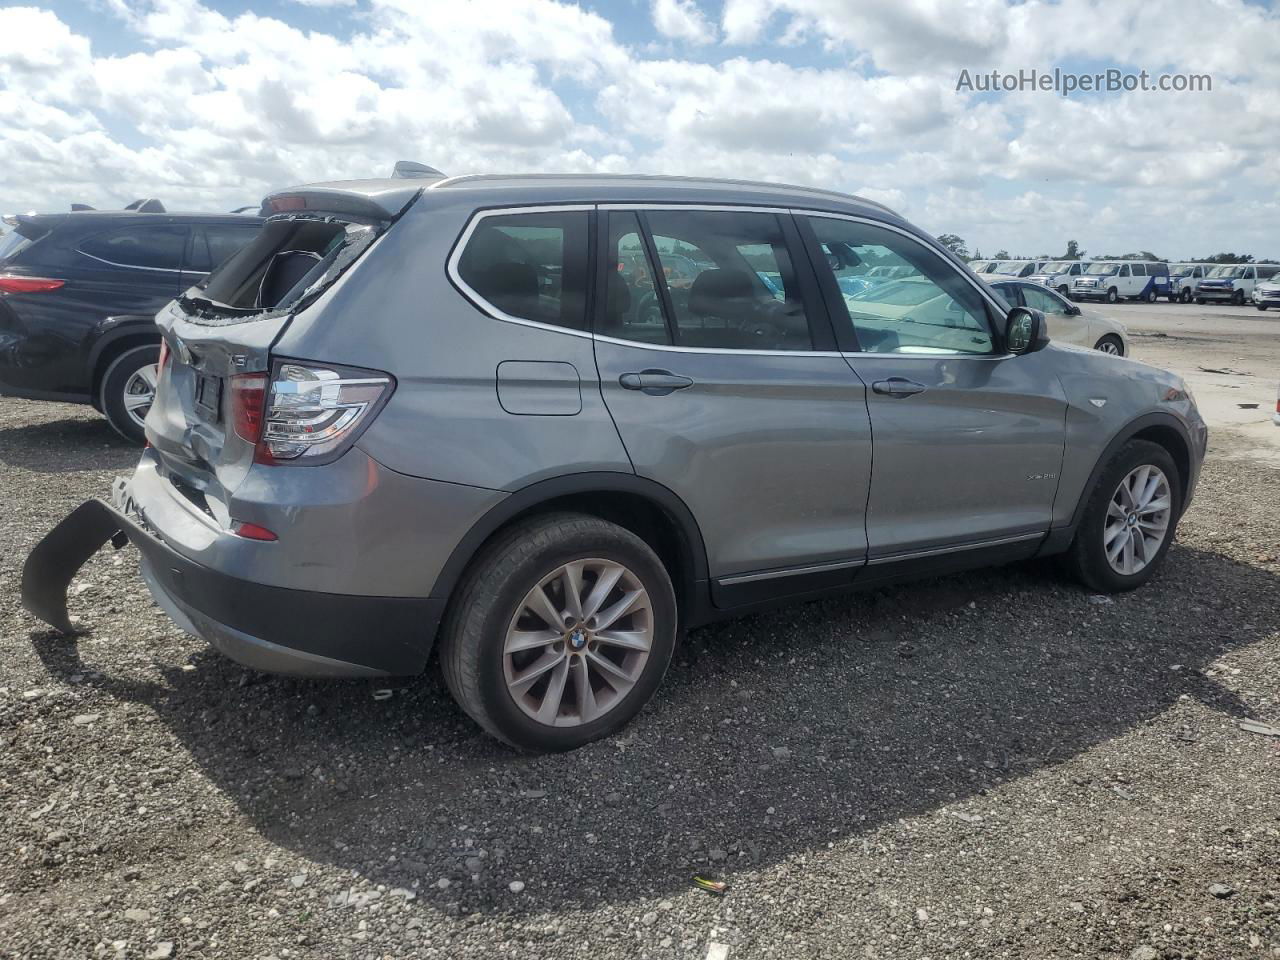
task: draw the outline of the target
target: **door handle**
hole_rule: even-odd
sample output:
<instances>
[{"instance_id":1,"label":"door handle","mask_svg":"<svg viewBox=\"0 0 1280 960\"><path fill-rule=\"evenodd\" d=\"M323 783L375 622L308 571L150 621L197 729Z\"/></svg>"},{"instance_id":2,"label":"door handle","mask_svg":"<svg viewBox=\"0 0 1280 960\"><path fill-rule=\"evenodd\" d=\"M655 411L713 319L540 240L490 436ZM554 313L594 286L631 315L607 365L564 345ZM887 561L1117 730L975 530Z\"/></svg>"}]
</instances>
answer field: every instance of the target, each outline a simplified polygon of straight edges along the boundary
<instances>
[{"instance_id":1,"label":"door handle","mask_svg":"<svg viewBox=\"0 0 1280 960\"><path fill-rule=\"evenodd\" d=\"M895 377L885 380L875 381L872 385L873 391L877 394L898 398L909 397L923 392L927 389L924 385L908 379Z\"/></svg>"},{"instance_id":2,"label":"door handle","mask_svg":"<svg viewBox=\"0 0 1280 960\"><path fill-rule=\"evenodd\" d=\"M619 383L624 389L640 391L650 396L665 396L677 390L688 388L695 382L690 378L674 374L667 370L647 369L636 373L624 373L619 378Z\"/></svg>"}]
</instances>

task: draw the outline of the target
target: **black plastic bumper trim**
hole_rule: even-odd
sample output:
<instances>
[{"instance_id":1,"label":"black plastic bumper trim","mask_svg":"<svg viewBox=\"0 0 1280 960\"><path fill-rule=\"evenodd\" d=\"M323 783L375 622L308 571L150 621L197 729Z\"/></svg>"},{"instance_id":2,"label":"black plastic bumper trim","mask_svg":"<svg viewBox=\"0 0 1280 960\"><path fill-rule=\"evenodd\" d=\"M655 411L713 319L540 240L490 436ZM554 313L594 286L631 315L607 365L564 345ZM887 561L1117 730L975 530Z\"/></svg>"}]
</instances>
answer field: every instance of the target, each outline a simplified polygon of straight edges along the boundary
<instances>
[{"instance_id":1,"label":"black plastic bumper trim","mask_svg":"<svg viewBox=\"0 0 1280 960\"><path fill-rule=\"evenodd\" d=\"M159 588L211 620L253 637L306 653L398 675L420 673L429 656L446 601L442 599L358 596L315 592L266 585L223 574L185 558L107 503L97 499L83 502L33 548L23 568L22 595L24 606L35 615L65 633L74 632L66 608L66 589L78 569L105 542L121 531L145 556Z\"/></svg>"}]
</instances>

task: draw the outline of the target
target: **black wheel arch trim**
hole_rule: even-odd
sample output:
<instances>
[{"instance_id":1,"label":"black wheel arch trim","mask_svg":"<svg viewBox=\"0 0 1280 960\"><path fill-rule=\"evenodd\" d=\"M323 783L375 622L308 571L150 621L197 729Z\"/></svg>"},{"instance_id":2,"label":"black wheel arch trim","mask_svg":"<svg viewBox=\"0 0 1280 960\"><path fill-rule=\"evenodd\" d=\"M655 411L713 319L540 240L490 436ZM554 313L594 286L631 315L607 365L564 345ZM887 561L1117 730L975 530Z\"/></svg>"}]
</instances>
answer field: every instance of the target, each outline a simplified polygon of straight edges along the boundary
<instances>
[{"instance_id":1,"label":"black wheel arch trim","mask_svg":"<svg viewBox=\"0 0 1280 960\"><path fill-rule=\"evenodd\" d=\"M1039 553L1042 556L1064 551L1070 546L1085 510L1088 495L1093 489L1100 475L1110 461L1121 448L1138 434L1153 427L1165 427L1174 429L1184 442L1193 475L1182 477L1182 506L1184 511L1188 501L1187 494L1194 479L1194 466L1197 455L1196 447L1186 425L1173 414L1157 411L1153 411L1130 421L1113 436L1096 461L1082 489L1068 524L1051 529Z\"/></svg>"},{"instance_id":2,"label":"black wheel arch trim","mask_svg":"<svg viewBox=\"0 0 1280 960\"><path fill-rule=\"evenodd\" d=\"M142 316L123 315L109 317L91 331L92 340L86 359L87 380L94 395L98 393L99 377L99 365L104 357L115 351L115 347L135 340L140 347L148 339L158 346L163 337L153 315Z\"/></svg>"},{"instance_id":3,"label":"black wheel arch trim","mask_svg":"<svg viewBox=\"0 0 1280 960\"><path fill-rule=\"evenodd\" d=\"M430 592L432 598L446 599L451 596L464 571L486 541L496 532L516 517L553 501L576 495L621 493L641 497L659 509L675 523L691 564L683 585L685 596L696 603L699 583L704 586L709 577L705 543L692 511L677 494L658 482L634 474L608 471L593 471L556 477L536 482L511 493L477 520L455 547L438 574Z\"/></svg>"}]
</instances>

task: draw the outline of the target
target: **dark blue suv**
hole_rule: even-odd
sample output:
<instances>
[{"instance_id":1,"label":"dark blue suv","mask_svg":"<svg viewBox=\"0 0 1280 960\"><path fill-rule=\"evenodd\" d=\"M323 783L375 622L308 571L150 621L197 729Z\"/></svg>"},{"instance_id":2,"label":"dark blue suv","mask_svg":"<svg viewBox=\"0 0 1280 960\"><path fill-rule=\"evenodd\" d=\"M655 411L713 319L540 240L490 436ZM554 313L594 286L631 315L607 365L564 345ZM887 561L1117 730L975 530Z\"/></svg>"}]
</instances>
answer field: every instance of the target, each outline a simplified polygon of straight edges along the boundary
<instances>
[{"instance_id":1,"label":"dark blue suv","mask_svg":"<svg viewBox=\"0 0 1280 960\"><path fill-rule=\"evenodd\" d=\"M153 199L126 211L89 211L4 217L11 230L0 239L0 394L33 399L90 403L127 439L143 442L143 422L153 399L161 338L153 317L165 303L206 278L210 271L255 236L263 220L244 214L169 214Z\"/></svg>"}]
</instances>

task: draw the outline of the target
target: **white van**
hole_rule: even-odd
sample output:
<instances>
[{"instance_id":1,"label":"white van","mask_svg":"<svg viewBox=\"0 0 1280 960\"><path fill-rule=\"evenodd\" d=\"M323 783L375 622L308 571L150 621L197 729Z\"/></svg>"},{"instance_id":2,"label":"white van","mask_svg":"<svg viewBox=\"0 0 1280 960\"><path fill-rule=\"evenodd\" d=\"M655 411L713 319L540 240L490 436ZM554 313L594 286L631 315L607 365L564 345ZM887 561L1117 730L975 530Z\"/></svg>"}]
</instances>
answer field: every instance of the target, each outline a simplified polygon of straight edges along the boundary
<instances>
[{"instance_id":1,"label":"white van","mask_svg":"<svg viewBox=\"0 0 1280 960\"><path fill-rule=\"evenodd\" d=\"M1064 297L1070 297L1070 288L1074 278L1081 275L1087 265L1085 261L1048 261L1036 272L1027 277L1027 280L1044 285L1053 289Z\"/></svg>"},{"instance_id":2,"label":"white van","mask_svg":"<svg viewBox=\"0 0 1280 960\"><path fill-rule=\"evenodd\" d=\"M1196 294L1196 290L1200 281L1204 279L1214 265L1200 262L1183 262L1169 264L1170 276L1169 301L1186 303L1190 302Z\"/></svg>"},{"instance_id":3,"label":"white van","mask_svg":"<svg viewBox=\"0 0 1280 960\"><path fill-rule=\"evenodd\" d=\"M1039 271L1047 261L1041 260L996 260L986 273L993 275L1000 275L1006 277L1025 278Z\"/></svg>"},{"instance_id":4,"label":"white van","mask_svg":"<svg viewBox=\"0 0 1280 960\"><path fill-rule=\"evenodd\" d=\"M1169 270L1167 262L1124 260L1120 261L1092 261L1087 264L1082 274L1073 280L1070 293L1074 299L1101 300L1114 303L1121 299L1139 299L1153 304L1161 296L1167 296L1169 281Z\"/></svg>"},{"instance_id":5,"label":"white van","mask_svg":"<svg viewBox=\"0 0 1280 960\"><path fill-rule=\"evenodd\" d=\"M1270 280L1280 272L1280 264L1221 264L1213 267L1195 291L1195 303L1201 304L1207 301L1229 302L1241 306L1251 297L1258 280Z\"/></svg>"}]
</instances>

